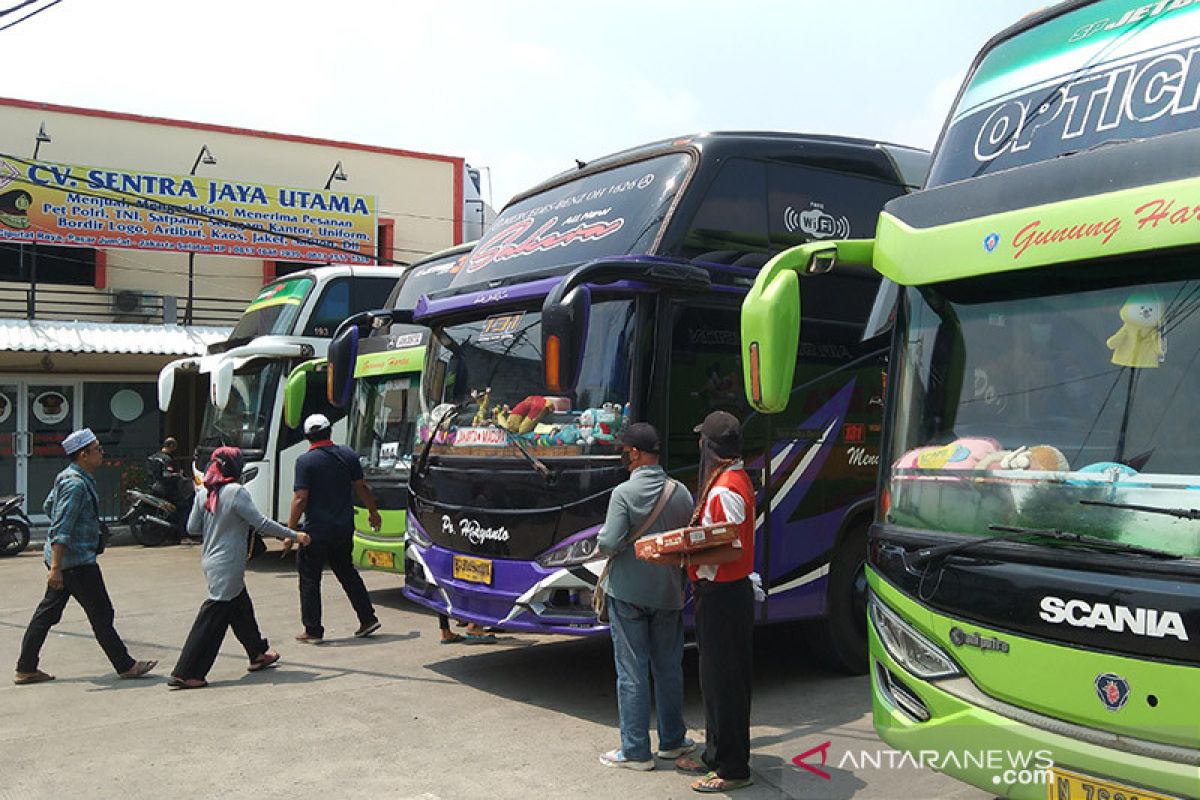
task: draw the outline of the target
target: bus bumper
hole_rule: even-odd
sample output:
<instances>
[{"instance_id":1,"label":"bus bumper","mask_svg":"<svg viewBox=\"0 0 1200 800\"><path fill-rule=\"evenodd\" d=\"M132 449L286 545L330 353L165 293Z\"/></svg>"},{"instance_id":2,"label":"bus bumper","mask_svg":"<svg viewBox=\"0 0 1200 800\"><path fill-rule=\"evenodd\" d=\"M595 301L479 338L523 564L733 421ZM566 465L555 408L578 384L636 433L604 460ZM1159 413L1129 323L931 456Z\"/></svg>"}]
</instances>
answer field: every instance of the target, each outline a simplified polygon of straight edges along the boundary
<instances>
[{"instance_id":1,"label":"bus bumper","mask_svg":"<svg viewBox=\"0 0 1200 800\"><path fill-rule=\"evenodd\" d=\"M513 631L554 634L583 635L606 633L608 627L597 622L591 610L591 600L596 575L585 567L562 569L548 569L527 561L490 560L491 583L474 582L455 577L453 567L455 552L435 546L423 547L410 541L405 554L405 584L403 592L407 598L438 612L461 620Z\"/></svg>"},{"instance_id":2,"label":"bus bumper","mask_svg":"<svg viewBox=\"0 0 1200 800\"><path fill-rule=\"evenodd\" d=\"M889 746L916 756L916 762L1002 797L1044 800L1076 800L1085 794L1068 794L1052 785L1054 781L1044 768L1050 765L1105 781L1151 790L1157 794L1132 793L1128 797L1200 798L1200 769L1193 765L1157 759L1093 744L1019 722L969 702L940 688L937 681L921 680L894 661L879 640L873 625L869 625L873 716L875 730ZM913 714L915 698L917 716L928 713L928 720L920 721Z\"/></svg>"},{"instance_id":3,"label":"bus bumper","mask_svg":"<svg viewBox=\"0 0 1200 800\"><path fill-rule=\"evenodd\" d=\"M406 515L404 511L380 511L383 523L379 532L370 530L367 509L355 507L355 532L353 538L353 563L361 569L386 571L402 575L404 571L405 536L405 522Z\"/></svg>"}]
</instances>

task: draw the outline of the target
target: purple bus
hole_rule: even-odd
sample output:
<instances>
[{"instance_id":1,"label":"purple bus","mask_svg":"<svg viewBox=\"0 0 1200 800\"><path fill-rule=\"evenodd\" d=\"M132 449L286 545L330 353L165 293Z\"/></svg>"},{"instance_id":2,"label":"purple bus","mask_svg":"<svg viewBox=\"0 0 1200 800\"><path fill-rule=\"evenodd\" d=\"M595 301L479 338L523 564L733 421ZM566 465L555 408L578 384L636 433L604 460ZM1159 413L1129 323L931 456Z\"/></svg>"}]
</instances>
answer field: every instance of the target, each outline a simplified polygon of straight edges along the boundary
<instances>
[{"instance_id":1,"label":"purple bus","mask_svg":"<svg viewBox=\"0 0 1200 800\"><path fill-rule=\"evenodd\" d=\"M845 671L866 670L865 533L873 512L886 349L883 337L864 338L880 282L874 272L841 272L805 288L806 313L792 403L783 415L758 416L749 409L742 388L739 325L740 301L773 254L814 239L871 236L882 204L917 187L927 164L923 151L850 138L776 133L712 133L649 144L582 165L514 197L479 241L449 287L420 299L411 320L432 330L421 385L422 410L409 485L405 596L440 613L507 630L588 635L608 630L591 613L591 597L601 565L595 544L612 488L627 477L614 438L631 421L649 421L663 433L665 469L695 491L699 454L693 427L714 408L730 411L744 421L747 462L758 492L757 567L767 595L759 610L761 621L813 620L822 660Z\"/></svg>"}]
</instances>

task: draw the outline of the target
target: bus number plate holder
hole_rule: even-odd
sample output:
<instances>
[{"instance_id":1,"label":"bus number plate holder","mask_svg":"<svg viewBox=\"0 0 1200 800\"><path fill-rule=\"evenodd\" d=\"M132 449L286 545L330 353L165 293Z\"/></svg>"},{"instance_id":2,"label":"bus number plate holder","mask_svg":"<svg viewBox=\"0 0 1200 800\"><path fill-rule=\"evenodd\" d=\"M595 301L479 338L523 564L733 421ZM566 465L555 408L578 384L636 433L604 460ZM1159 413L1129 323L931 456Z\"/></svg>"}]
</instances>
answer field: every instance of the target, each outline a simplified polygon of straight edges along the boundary
<instances>
[{"instance_id":1,"label":"bus number plate holder","mask_svg":"<svg viewBox=\"0 0 1200 800\"><path fill-rule=\"evenodd\" d=\"M492 581L492 562L488 560L455 555L453 559L453 577L465 581L490 585Z\"/></svg>"},{"instance_id":2,"label":"bus number plate holder","mask_svg":"<svg viewBox=\"0 0 1200 800\"><path fill-rule=\"evenodd\" d=\"M1107 798L1124 798L1128 800L1178 800L1178 798L1132 787L1078 773L1053 766L1050 770L1050 779L1048 787L1048 800L1079 800Z\"/></svg>"}]
</instances>

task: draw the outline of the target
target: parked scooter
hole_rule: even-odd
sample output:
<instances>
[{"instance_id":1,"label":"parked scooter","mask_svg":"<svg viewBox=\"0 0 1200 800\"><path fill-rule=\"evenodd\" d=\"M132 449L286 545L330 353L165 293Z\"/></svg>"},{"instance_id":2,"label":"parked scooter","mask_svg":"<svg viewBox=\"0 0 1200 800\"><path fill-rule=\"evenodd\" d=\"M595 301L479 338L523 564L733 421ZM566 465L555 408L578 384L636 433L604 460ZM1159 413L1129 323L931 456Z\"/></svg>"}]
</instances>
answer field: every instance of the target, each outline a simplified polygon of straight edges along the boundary
<instances>
[{"instance_id":1,"label":"parked scooter","mask_svg":"<svg viewBox=\"0 0 1200 800\"><path fill-rule=\"evenodd\" d=\"M29 543L31 522L21 507L25 495L17 495L0 497L0 556L14 556L25 550Z\"/></svg>"},{"instance_id":2,"label":"parked scooter","mask_svg":"<svg viewBox=\"0 0 1200 800\"><path fill-rule=\"evenodd\" d=\"M151 492L134 489L125 490L131 506L117 523L128 525L135 540L144 546L155 547L170 543L178 543L188 536L186 526L195 494L194 484L186 476L173 475L167 476L171 481L169 486L170 498L160 496Z\"/></svg>"}]
</instances>

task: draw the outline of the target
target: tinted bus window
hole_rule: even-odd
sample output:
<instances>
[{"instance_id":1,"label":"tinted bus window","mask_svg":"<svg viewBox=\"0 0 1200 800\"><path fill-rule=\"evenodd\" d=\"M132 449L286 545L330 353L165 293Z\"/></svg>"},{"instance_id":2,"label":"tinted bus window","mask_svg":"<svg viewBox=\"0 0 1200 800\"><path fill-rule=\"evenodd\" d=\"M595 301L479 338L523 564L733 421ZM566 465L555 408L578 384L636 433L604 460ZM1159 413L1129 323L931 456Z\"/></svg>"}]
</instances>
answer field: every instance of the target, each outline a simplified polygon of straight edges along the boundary
<instances>
[{"instance_id":1,"label":"tinted bus window","mask_svg":"<svg viewBox=\"0 0 1200 800\"><path fill-rule=\"evenodd\" d=\"M763 163L741 159L730 159L722 168L707 191L682 243L679 255L686 259L719 264L740 264L748 259L765 262L769 247L767 212L767 187L766 168ZM754 254L763 254L762 258L754 259Z\"/></svg>"},{"instance_id":2,"label":"tinted bus window","mask_svg":"<svg viewBox=\"0 0 1200 800\"><path fill-rule=\"evenodd\" d=\"M933 186L1050 159L1114 141L1145 138L1198 127L1200 120L1200 61L1195 52L1200 43L1200 5L1171 2L1137 6L1124 0L1107 0L1072 11L1000 43L981 60L960 97L934 159L927 186Z\"/></svg>"},{"instance_id":3,"label":"tinted bus window","mask_svg":"<svg viewBox=\"0 0 1200 800\"><path fill-rule=\"evenodd\" d=\"M772 253L815 240L858 238L869 238L874 235L878 211L887 201L904 193L901 186L866 177L857 177L843 172L837 173L811 167L772 162L768 168L768 213Z\"/></svg>"},{"instance_id":4,"label":"tinted bus window","mask_svg":"<svg viewBox=\"0 0 1200 800\"><path fill-rule=\"evenodd\" d=\"M677 153L640 161L576 180L525 199L506 208L485 233L454 280L451 288L542 270L560 269L597 257L647 253L692 162L690 155Z\"/></svg>"},{"instance_id":5,"label":"tinted bus window","mask_svg":"<svg viewBox=\"0 0 1200 800\"><path fill-rule=\"evenodd\" d=\"M382 305L394 286L397 278L366 278L359 276L334 279L327 284L301 335L316 337L331 337L339 324L353 314L378 308Z\"/></svg>"}]
</instances>

